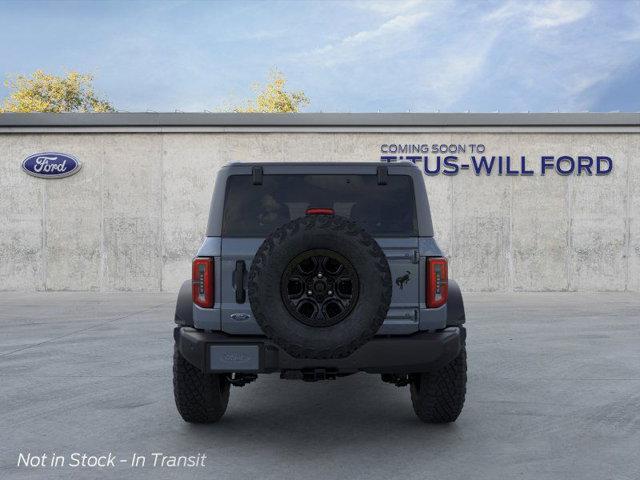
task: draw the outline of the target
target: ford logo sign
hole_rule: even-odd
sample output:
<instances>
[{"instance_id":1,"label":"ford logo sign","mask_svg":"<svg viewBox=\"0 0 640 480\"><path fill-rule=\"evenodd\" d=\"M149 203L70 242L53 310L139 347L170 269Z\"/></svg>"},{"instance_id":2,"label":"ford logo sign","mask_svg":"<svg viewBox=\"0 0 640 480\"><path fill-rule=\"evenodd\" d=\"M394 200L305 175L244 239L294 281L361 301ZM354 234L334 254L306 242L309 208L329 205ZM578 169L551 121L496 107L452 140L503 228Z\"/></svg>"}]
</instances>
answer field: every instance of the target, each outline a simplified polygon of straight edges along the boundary
<instances>
[{"instance_id":1,"label":"ford logo sign","mask_svg":"<svg viewBox=\"0 0 640 480\"><path fill-rule=\"evenodd\" d=\"M69 176L76 173L81 167L79 160L72 156L67 154L52 152L45 152L31 155L22 162L22 169L30 175L42 178L60 178Z\"/></svg>"}]
</instances>

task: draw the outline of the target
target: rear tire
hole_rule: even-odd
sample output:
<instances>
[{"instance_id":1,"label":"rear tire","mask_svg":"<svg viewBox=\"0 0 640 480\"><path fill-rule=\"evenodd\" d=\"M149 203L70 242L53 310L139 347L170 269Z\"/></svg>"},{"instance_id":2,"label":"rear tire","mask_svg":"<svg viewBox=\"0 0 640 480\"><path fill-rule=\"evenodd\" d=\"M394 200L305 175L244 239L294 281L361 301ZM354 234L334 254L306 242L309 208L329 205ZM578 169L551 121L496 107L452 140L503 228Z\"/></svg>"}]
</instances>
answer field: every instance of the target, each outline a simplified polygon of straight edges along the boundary
<instances>
[{"instance_id":1,"label":"rear tire","mask_svg":"<svg viewBox=\"0 0 640 480\"><path fill-rule=\"evenodd\" d=\"M419 419L427 423L447 423L454 422L461 412L464 404L466 390L467 374L466 348L463 344L458 355L453 361L438 371L411 375L411 398L414 410Z\"/></svg>"},{"instance_id":2,"label":"rear tire","mask_svg":"<svg viewBox=\"0 0 640 480\"><path fill-rule=\"evenodd\" d=\"M185 422L194 423L213 423L218 421L224 414L227 408L230 390L230 383L224 375L214 374L205 374L187 361L180 353L176 345L174 346L173 369L173 381L175 402L179 413Z\"/></svg>"}]
</instances>

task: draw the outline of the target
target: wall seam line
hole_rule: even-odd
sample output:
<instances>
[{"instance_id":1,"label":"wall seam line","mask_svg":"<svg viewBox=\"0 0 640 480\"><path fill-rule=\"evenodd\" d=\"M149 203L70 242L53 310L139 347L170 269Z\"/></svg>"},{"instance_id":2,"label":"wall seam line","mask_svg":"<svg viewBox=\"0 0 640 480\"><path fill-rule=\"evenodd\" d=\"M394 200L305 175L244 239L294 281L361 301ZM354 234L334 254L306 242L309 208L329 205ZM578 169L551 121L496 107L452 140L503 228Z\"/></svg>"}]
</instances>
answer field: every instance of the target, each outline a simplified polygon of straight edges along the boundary
<instances>
[{"instance_id":1,"label":"wall seam line","mask_svg":"<svg viewBox=\"0 0 640 480\"><path fill-rule=\"evenodd\" d=\"M568 224L567 231L567 253L565 256L567 280L567 290L572 292L574 287L572 267L573 251L572 237L573 221L573 184L569 177L566 177L567 191L566 195L567 199Z\"/></svg>"},{"instance_id":2,"label":"wall seam line","mask_svg":"<svg viewBox=\"0 0 640 480\"><path fill-rule=\"evenodd\" d=\"M455 226L454 217L454 184L453 177L449 178L450 186L450 192L451 196L450 203L450 235L449 256L450 258L454 256L453 254L454 250L454 224Z\"/></svg>"},{"instance_id":3,"label":"wall seam line","mask_svg":"<svg viewBox=\"0 0 640 480\"><path fill-rule=\"evenodd\" d=\"M165 151L164 145L165 135L160 132L160 169L161 173L160 178L160 210L159 233L159 243L160 255L158 255L159 261L159 290L161 293L163 289L164 259L165 252L164 237L164 177L165 173L164 169Z\"/></svg>"},{"instance_id":4,"label":"wall seam line","mask_svg":"<svg viewBox=\"0 0 640 480\"><path fill-rule=\"evenodd\" d=\"M626 238L625 241L625 282L624 291L629 291L629 277L631 249L630 247L631 241L631 206L630 183L630 158L626 163L626 189L625 222L626 229L625 234Z\"/></svg>"},{"instance_id":5,"label":"wall seam line","mask_svg":"<svg viewBox=\"0 0 640 480\"><path fill-rule=\"evenodd\" d=\"M42 268L42 287L44 291L47 291L48 262L47 237L47 228L48 224L47 213L47 183L43 181L42 190L42 194L41 198L42 202Z\"/></svg>"},{"instance_id":6,"label":"wall seam line","mask_svg":"<svg viewBox=\"0 0 640 480\"><path fill-rule=\"evenodd\" d=\"M100 233L99 246L100 258L99 273L98 288L100 292L104 291L105 256L105 246L104 223L104 160L106 153L104 138L102 144L100 162L99 184L100 196Z\"/></svg>"},{"instance_id":7,"label":"wall seam line","mask_svg":"<svg viewBox=\"0 0 640 480\"><path fill-rule=\"evenodd\" d=\"M514 192L514 186L515 178L511 177L510 179L509 200L509 220L508 224L509 228L508 239L508 248L507 257L509 277L508 280L508 291L512 293L515 289L514 284L514 275L513 252L513 214Z\"/></svg>"}]
</instances>

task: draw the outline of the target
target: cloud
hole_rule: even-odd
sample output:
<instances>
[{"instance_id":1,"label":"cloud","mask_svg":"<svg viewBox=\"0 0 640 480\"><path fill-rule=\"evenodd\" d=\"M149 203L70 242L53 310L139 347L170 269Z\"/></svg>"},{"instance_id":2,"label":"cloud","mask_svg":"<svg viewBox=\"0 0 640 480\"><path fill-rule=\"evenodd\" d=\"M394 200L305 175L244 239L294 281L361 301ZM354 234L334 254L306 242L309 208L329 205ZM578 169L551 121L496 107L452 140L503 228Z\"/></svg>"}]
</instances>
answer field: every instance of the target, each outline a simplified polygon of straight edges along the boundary
<instances>
[{"instance_id":1,"label":"cloud","mask_svg":"<svg viewBox=\"0 0 640 480\"><path fill-rule=\"evenodd\" d=\"M517 20L522 25L526 25L534 29L544 29L556 27L573 23L585 18L592 10L592 3L586 0L568 1L556 0L544 2L533 2L515 1L511 0L484 16L483 20L486 22L497 22L513 20Z\"/></svg>"},{"instance_id":2,"label":"cloud","mask_svg":"<svg viewBox=\"0 0 640 480\"><path fill-rule=\"evenodd\" d=\"M386 8L397 4L375 2L370 6L358 6L359 10L369 12L368 20L387 15L369 28L361 29L299 57L307 62L304 68L316 72L315 77L331 78L339 85L330 89L318 88L335 105L354 105L368 105L364 109L390 111L463 111L468 109L478 111L581 111L595 108L597 97L603 86L615 82L618 77L628 74L625 66L639 59L640 3L611 3L604 1L542 1L507 0L493 3L451 2L436 5L402 2L397 9Z\"/></svg>"},{"instance_id":3,"label":"cloud","mask_svg":"<svg viewBox=\"0 0 640 480\"><path fill-rule=\"evenodd\" d=\"M97 86L121 109L196 110L223 103L228 91L240 98L251 94L248 87L275 64L287 74L293 89L303 89L313 100L312 109L352 111L458 111L470 109L476 111L540 111L600 109L637 110L637 86L640 73L640 2L595 0L588 2L541 0L493 0L484 2L403 0L387 1L354 1L331 2L332 9L320 3L278 2L271 4L205 3L195 10L170 2L155 10L152 4L136 4L136 15L123 20L116 5L105 7L87 3L86 11L62 12L51 4L37 5L48 13L31 18L37 31L52 29L51 14L57 15L55 26L70 33L46 45L32 40L21 26L26 14L17 8L0 37L11 48L0 60L6 71L28 71L38 66L48 68L66 65L90 72L100 67ZM89 14L101 15L98 23L84 22ZM86 38L93 38L82 50L72 48Z\"/></svg>"},{"instance_id":4,"label":"cloud","mask_svg":"<svg viewBox=\"0 0 640 480\"><path fill-rule=\"evenodd\" d=\"M485 22L497 22L502 21L509 20L522 13L525 9L525 4L520 2L515 2L511 0L504 3L504 4L492 11L482 17L481 20Z\"/></svg>"},{"instance_id":5,"label":"cloud","mask_svg":"<svg viewBox=\"0 0 640 480\"><path fill-rule=\"evenodd\" d=\"M474 92L486 92L494 88L494 103L491 109L500 108L508 110L501 100L509 93L511 77L513 84L525 89L529 81L526 77L537 78L545 70L542 66L550 60L544 49L545 42L555 46L556 40L538 36L536 32L571 24L583 19L591 13L592 4L585 1L572 2L544 1L529 2L508 0L487 13L486 3L476 6L462 2L443 4L428 24L428 28L421 31L422 66L413 85L408 82L404 89L411 91L414 97L412 109L425 110L458 110L470 108L470 105L484 104L482 94L476 98ZM570 67L563 70L568 81L559 87L553 86L556 92L563 91L574 98L597 82L605 80L608 73L602 71L585 79L583 70L570 60L564 60ZM510 56L518 51L523 53L513 55L513 69L499 62L506 56ZM387 22L399 27L398 16ZM335 53L336 46L332 45L325 53ZM575 47L571 45L557 50L571 51ZM533 82L532 89L541 88L543 84ZM373 37L385 30L381 26ZM361 38L368 41L369 32ZM397 38L396 43L401 42L403 38ZM342 43L346 45L350 42L346 39ZM561 63L557 68L564 69ZM450 30L455 24L455 31Z\"/></svg>"},{"instance_id":6,"label":"cloud","mask_svg":"<svg viewBox=\"0 0 640 480\"><path fill-rule=\"evenodd\" d=\"M425 73L421 76L423 80L422 90L430 101L431 109L449 110L462 97L477 84L484 71L499 35L499 30L487 29L466 30L461 29L457 35L449 40L437 53L425 60Z\"/></svg>"},{"instance_id":7,"label":"cloud","mask_svg":"<svg viewBox=\"0 0 640 480\"><path fill-rule=\"evenodd\" d=\"M626 66L638 59L638 36L637 8L639 4L619 2L553 1L538 3L509 1L486 15L483 20L502 31L498 48L503 64L490 63L497 72L487 74L492 80L505 85L504 95L513 94L509 101L532 110L557 110L576 111L589 110L595 107L595 93L602 90L602 86L616 81L616 77L627 71ZM581 21L592 23L597 19L597 28L582 28ZM498 94L494 93L496 103L507 101Z\"/></svg>"},{"instance_id":8,"label":"cloud","mask_svg":"<svg viewBox=\"0 0 640 480\"><path fill-rule=\"evenodd\" d=\"M580 1L569 2L557 0L540 6L532 11L533 14L529 23L534 28L550 28L573 23L586 17L591 10L592 6L590 2Z\"/></svg>"},{"instance_id":9,"label":"cloud","mask_svg":"<svg viewBox=\"0 0 640 480\"><path fill-rule=\"evenodd\" d=\"M415 11L428 4L427 0L398 0L394 1L382 0L365 0L363 1L352 2L350 5L360 9L387 16L393 16L411 11Z\"/></svg>"},{"instance_id":10,"label":"cloud","mask_svg":"<svg viewBox=\"0 0 640 480\"><path fill-rule=\"evenodd\" d=\"M414 32L424 21L430 15L426 11L408 15L398 15L383 23L375 29L369 30L364 30L348 36L336 43L330 44L301 55L300 59L329 66L356 61L370 55L388 55L411 49L415 39Z\"/></svg>"},{"instance_id":11,"label":"cloud","mask_svg":"<svg viewBox=\"0 0 640 480\"><path fill-rule=\"evenodd\" d=\"M636 0L628 4L628 7L625 12L625 16L631 24L630 28L623 32L622 31L621 40L626 41L634 42L640 40L640 0Z\"/></svg>"}]
</instances>

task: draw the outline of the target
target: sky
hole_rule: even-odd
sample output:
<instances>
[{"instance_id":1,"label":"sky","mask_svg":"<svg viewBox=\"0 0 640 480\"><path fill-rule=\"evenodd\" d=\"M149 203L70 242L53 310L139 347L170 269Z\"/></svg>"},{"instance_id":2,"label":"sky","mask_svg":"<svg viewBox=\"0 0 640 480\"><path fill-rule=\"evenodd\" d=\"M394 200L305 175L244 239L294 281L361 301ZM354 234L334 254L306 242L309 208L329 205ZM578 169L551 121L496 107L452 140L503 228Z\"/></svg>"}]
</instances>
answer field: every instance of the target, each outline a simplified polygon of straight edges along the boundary
<instances>
[{"instance_id":1,"label":"sky","mask_svg":"<svg viewBox=\"0 0 640 480\"><path fill-rule=\"evenodd\" d=\"M24 1L0 0L0 76L31 73L38 68L58 75L70 70L94 74L96 91L122 111L215 111L239 104L252 96L252 85L266 82L269 71L276 67L286 75L288 90L303 90L312 101L305 111L344 112L511 112L640 111L640 1L470 0L322 1ZM8 94L7 87L0 87L0 99Z\"/></svg>"}]
</instances>

